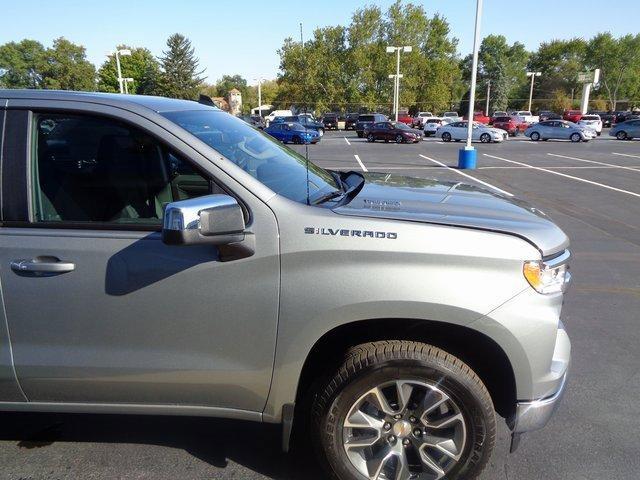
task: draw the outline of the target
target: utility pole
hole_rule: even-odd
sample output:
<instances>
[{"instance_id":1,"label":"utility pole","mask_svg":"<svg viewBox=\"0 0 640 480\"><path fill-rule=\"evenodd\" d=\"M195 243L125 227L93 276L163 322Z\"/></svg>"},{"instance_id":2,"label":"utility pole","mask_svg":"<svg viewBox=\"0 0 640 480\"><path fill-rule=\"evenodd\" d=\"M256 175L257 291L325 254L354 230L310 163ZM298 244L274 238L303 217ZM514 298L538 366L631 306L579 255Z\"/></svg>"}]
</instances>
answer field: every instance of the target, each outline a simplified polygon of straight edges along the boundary
<instances>
[{"instance_id":1,"label":"utility pole","mask_svg":"<svg viewBox=\"0 0 640 480\"><path fill-rule=\"evenodd\" d=\"M255 79L254 80L258 82L258 112L260 117L262 117L261 110L262 103L261 96L261 83L262 83L264 79L260 77Z\"/></svg>"},{"instance_id":2,"label":"utility pole","mask_svg":"<svg viewBox=\"0 0 640 480\"><path fill-rule=\"evenodd\" d=\"M120 58L120 56L131 56L131 51L128 49L116 49L114 54L115 56L117 71L117 78L119 86L119 90L120 94L125 93L125 88L124 83L125 79L122 76Z\"/></svg>"},{"instance_id":3,"label":"utility pole","mask_svg":"<svg viewBox=\"0 0 640 480\"><path fill-rule=\"evenodd\" d=\"M386 53L397 53L396 70L396 75L389 75L389 78L394 78L394 99L393 101L395 113L395 121L398 121L399 99L399 95L400 79L403 77L400 73L400 53L404 52L408 53L412 51L412 46L386 46Z\"/></svg>"},{"instance_id":4,"label":"utility pole","mask_svg":"<svg viewBox=\"0 0 640 480\"><path fill-rule=\"evenodd\" d=\"M488 80L487 85L486 104L485 112L485 116L489 116L490 93L491 89L491 82L492 81Z\"/></svg>"},{"instance_id":5,"label":"utility pole","mask_svg":"<svg viewBox=\"0 0 640 480\"><path fill-rule=\"evenodd\" d=\"M469 103L467 122L467 140L465 148L459 151L458 168L463 169L475 169L477 157L477 153L471 144L472 140L473 124L473 115L475 103L475 97L477 74L478 57L480 40L480 31L482 11L483 4L483 0L477 0L476 10L472 64L472 70Z\"/></svg>"},{"instance_id":6,"label":"utility pole","mask_svg":"<svg viewBox=\"0 0 640 480\"><path fill-rule=\"evenodd\" d=\"M532 109L532 98L533 94L534 82L535 77L539 77L541 76L541 72L527 72L527 77L531 77L531 84L530 88L529 105L528 109L531 113Z\"/></svg>"}]
</instances>

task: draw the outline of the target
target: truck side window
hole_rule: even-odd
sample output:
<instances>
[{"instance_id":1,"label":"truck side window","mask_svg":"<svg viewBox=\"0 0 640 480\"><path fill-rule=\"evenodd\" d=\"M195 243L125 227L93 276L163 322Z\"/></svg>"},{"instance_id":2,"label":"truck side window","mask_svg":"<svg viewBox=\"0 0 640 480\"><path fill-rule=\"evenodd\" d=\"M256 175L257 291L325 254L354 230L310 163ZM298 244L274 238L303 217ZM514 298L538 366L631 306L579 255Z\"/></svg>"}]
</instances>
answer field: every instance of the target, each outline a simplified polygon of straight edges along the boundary
<instances>
[{"instance_id":1,"label":"truck side window","mask_svg":"<svg viewBox=\"0 0 640 480\"><path fill-rule=\"evenodd\" d=\"M161 226L164 206L169 202L191 198L212 193L212 183L183 159L171 152L148 134L113 119L83 115L37 114L35 118L32 160L32 175L34 214L36 222L80 223L85 222Z\"/></svg>"}]
</instances>

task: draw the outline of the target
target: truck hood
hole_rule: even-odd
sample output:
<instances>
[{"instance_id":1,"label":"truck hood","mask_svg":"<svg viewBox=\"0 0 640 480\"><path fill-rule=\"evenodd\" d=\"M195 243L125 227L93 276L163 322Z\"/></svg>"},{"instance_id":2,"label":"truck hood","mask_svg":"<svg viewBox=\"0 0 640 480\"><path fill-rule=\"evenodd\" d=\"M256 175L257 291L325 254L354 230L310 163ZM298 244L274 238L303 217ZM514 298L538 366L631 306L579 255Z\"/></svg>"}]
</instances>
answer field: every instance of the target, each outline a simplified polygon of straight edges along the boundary
<instances>
[{"instance_id":1,"label":"truck hood","mask_svg":"<svg viewBox=\"0 0 640 480\"><path fill-rule=\"evenodd\" d=\"M365 175L366 183L352 201L333 210L337 214L354 216L392 219L471 228L510 234L524 239L535 246L543 256L553 255L564 250L569 244L569 240L565 233L548 218L544 213L521 200L468 184L410 177L396 176L388 174L369 173Z\"/></svg>"}]
</instances>

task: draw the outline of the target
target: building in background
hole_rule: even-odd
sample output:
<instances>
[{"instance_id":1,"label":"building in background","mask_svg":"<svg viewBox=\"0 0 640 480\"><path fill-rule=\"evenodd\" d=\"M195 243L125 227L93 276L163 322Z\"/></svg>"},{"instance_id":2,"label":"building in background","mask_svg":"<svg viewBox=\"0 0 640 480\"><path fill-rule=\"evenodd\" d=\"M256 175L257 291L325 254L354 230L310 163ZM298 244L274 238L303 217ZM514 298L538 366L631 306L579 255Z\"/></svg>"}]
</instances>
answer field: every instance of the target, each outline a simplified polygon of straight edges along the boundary
<instances>
[{"instance_id":1,"label":"building in background","mask_svg":"<svg viewBox=\"0 0 640 480\"><path fill-rule=\"evenodd\" d=\"M227 102L228 100L229 107L229 112L233 115L240 115L242 111L242 97L241 93L238 89L234 88L229 91Z\"/></svg>"}]
</instances>

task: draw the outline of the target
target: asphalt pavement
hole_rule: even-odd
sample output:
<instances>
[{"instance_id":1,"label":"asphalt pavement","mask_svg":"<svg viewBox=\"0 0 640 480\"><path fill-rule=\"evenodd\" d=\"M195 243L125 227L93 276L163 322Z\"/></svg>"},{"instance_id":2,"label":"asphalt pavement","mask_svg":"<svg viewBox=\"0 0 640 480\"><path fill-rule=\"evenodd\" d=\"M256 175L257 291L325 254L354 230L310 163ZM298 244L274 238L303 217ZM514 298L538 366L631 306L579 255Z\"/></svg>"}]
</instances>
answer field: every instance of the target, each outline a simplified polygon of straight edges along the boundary
<instances>
[{"instance_id":1,"label":"asphalt pavement","mask_svg":"<svg viewBox=\"0 0 640 480\"><path fill-rule=\"evenodd\" d=\"M354 132L328 132L318 145L309 146L310 159L323 167L443 179L481 185L523 198L547 213L569 234L572 242L574 283L566 299L562 317L574 346L566 396L552 421L545 429L525 435L517 453L508 454L509 434L501 419L496 450L482 479L553 480L639 479L640 472L640 141L618 141L605 135L587 143L574 144L566 141L532 142L521 136L500 144L478 144L478 169L461 171L455 168L461 143L444 143L432 137L418 144L369 143L356 137ZM50 480L65 479L245 479L308 480L325 478L309 454L284 455L280 451L280 429L275 426L197 418L1 413L0 418L0 479Z\"/></svg>"}]
</instances>

